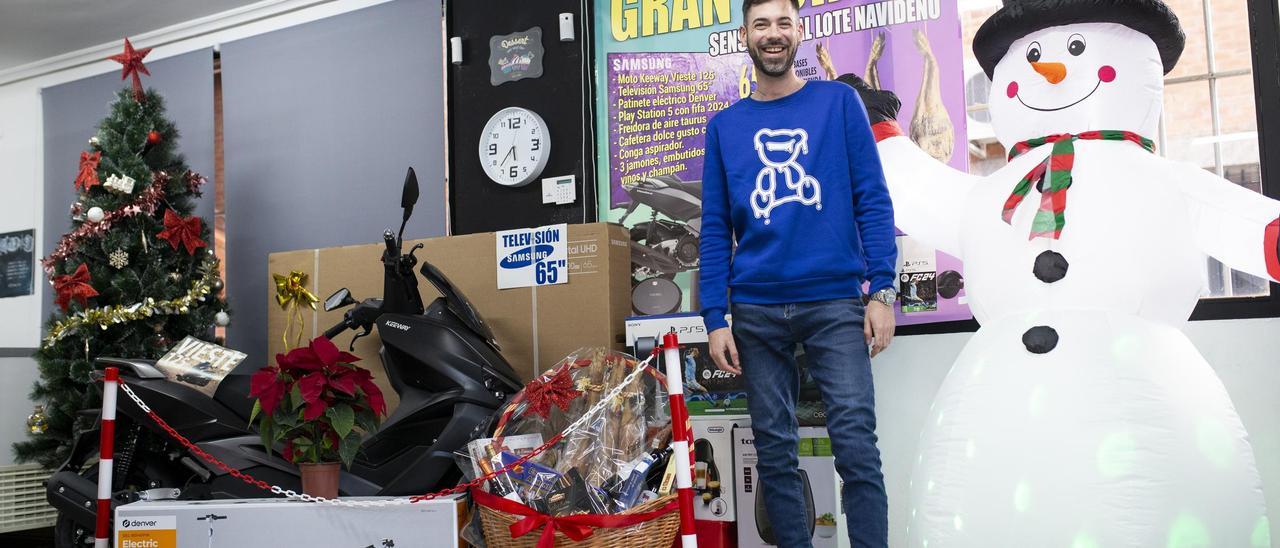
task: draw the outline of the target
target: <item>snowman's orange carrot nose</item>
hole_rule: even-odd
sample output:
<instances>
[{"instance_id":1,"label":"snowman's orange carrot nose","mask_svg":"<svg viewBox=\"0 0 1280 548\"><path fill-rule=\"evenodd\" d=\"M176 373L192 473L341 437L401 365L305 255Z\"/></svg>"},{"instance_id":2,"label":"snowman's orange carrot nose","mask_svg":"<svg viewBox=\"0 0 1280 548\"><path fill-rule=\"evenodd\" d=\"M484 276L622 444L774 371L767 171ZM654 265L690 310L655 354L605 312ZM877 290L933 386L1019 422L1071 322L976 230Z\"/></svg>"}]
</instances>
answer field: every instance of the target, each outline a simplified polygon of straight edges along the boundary
<instances>
[{"instance_id":1,"label":"snowman's orange carrot nose","mask_svg":"<svg viewBox=\"0 0 1280 548\"><path fill-rule=\"evenodd\" d=\"M1065 65L1061 63L1041 62L1031 62L1032 68L1052 84L1057 84L1066 78L1066 69Z\"/></svg>"}]
</instances>

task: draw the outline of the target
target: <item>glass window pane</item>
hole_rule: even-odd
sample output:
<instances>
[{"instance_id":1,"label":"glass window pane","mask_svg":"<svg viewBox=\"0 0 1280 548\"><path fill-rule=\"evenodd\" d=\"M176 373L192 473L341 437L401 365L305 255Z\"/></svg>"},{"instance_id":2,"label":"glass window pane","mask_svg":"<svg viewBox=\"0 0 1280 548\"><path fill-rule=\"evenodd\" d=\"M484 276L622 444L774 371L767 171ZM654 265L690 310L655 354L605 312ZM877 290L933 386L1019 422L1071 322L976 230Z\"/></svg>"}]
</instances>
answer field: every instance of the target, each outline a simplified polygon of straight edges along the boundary
<instances>
[{"instance_id":1,"label":"glass window pane","mask_svg":"<svg viewBox=\"0 0 1280 548\"><path fill-rule=\"evenodd\" d=\"M1257 118L1255 104L1255 92L1253 74L1217 79L1219 106L1219 113L1224 143L1236 143L1250 151L1249 162L1234 160L1225 161L1226 164L1254 163L1258 161L1257 132Z\"/></svg>"},{"instance_id":2,"label":"glass window pane","mask_svg":"<svg viewBox=\"0 0 1280 548\"><path fill-rule=\"evenodd\" d=\"M1216 170L1213 142L1213 129L1209 95L1209 85L1207 81L1197 81L1178 84L1166 85L1164 91L1163 119L1164 140L1157 152L1168 158L1193 163L1198 166L1211 170Z\"/></svg>"},{"instance_id":3,"label":"glass window pane","mask_svg":"<svg viewBox=\"0 0 1280 548\"><path fill-rule=\"evenodd\" d=\"M1250 75L1216 80L1221 134L1215 137L1209 97L1210 83L1206 81L1167 85L1165 89L1164 110L1165 143L1161 153L1172 159L1191 162L1211 172L1216 172L1215 145L1220 151L1224 175L1228 180L1257 192L1261 191L1261 172L1259 162L1252 80ZM1238 297L1263 296L1269 293L1269 285L1262 279L1227 268L1217 260L1209 259L1206 268L1210 297Z\"/></svg>"},{"instance_id":4,"label":"glass window pane","mask_svg":"<svg viewBox=\"0 0 1280 548\"><path fill-rule=\"evenodd\" d=\"M1203 0L1168 0L1166 3L1178 18L1186 36L1185 48L1173 71L1168 74L1168 78L1203 74L1207 72L1207 55Z\"/></svg>"},{"instance_id":5,"label":"glass window pane","mask_svg":"<svg viewBox=\"0 0 1280 548\"><path fill-rule=\"evenodd\" d=\"M1003 5L1000 0L958 0L962 36L966 98L968 114L967 127L970 153L969 158L969 172L978 175L987 175L1005 165L1004 150L995 140L993 131L990 125L990 115L985 106L988 100L990 85L972 52L973 37L982 24Z\"/></svg>"},{"instance_id":6,"label":"glass window pane","mask_svg":"<svg viewBox=\"0 0 1280 548\"><path fill-rule=\"evenodd\" d=\"M1210 6L1214 41L1214 55L1216 72L1239 70L1252 70L1250 34L1247 6L1247 0L1207 0Z\"/></svg>"}]
</instances>

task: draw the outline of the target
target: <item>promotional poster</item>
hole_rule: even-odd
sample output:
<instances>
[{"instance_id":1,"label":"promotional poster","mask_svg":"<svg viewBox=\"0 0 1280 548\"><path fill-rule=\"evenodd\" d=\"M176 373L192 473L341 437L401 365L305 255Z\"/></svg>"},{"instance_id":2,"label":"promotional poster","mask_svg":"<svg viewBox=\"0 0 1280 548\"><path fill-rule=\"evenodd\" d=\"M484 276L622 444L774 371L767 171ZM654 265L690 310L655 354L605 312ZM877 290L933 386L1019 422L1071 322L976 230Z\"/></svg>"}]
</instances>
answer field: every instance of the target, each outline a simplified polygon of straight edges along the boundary
<instances>
[{"instance_id":1,"label":"promotional poster","mask_svg":"<svg viewBox=\"0 0 1280 548\"><path fill-rule=\"evenodd\" d=\"M639 315L698 310L697 285L701 207L701 186L706 122L716 113L754 91L754 66L738 37L742 16L739 0L678 0L668 3L599 0L596 6L598 109L604 120L597 128L598 149L611 159L598 167L600 219L620 223L630 229L635 291L633 307ZM933 157L960 170L967 170L966 123L959 19L956 6L935 0L871 2L804 0L799 11L804 37L793 66L800 78L829 80L846 73L858 74L873 86L895 90L903 104L899 119L908 135ZM950 256L922 246L905 236L899 238L899 326L972 318L965 301L962 264Z\"/></svg>"}]
</instances>

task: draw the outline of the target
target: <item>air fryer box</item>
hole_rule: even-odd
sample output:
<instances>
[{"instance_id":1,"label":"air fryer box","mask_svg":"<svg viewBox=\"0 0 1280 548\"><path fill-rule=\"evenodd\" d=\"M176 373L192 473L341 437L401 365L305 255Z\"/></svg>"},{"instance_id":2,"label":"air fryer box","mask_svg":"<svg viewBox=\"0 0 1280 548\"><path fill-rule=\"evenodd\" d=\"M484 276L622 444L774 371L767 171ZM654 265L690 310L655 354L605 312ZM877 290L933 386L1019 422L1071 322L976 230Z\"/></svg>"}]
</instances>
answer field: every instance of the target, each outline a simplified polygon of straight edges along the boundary
<instances>
[{"instance_id":1,"label":"air fryer box","mask_svg":"<svg viewBox=\"0 0 1280 548\"><path fill-rule=\"evenodd\" d=\"M138 502L117 507L115 514L114 532L116 548L173 548L177 547L244 548L291 546L374 547L378 548L420 546L451 548L465 545L459 537L460 524L464 521L466 506L462 494L417 503L382 507L348 507L279 499Z\"/></svg>"},{"instance_id":2,"label":"air fryer box","mask_svg":"<svg viewBox=\"0 0 1280 548\"><path fill-rule=\"evenodd\" d=\"M674 329L682 346L681 359L681 372L684 382L684 390L687 407L691 416L746 416L747 410L745 380L739 376L722 371L716 367L708 352L708 336L700 314L680 314L631 317L626 319L626 345L634 349L636 338L647 337L656 337L660 344L662 336ZM689 378L687 360L693 360L694 378Z\"/></svg>"},{"instance_id":3,"label":"air fryer box","mask_svg":"<svg viewBox=\"0 0 1280 548\"><path fill-rule=\"evenodd\" d=\"M826 427L800 427L799 432L799 468L806 485L806 521L801 524L785 524L786 527L804 526L812 532L812 545L816 548L835 548L849 545L840 498L841 481L836 471ZM738 548L756 548L776 545L776 538L765 512L761 490L768 488L760 483L756 469L757 457L753 443L753 432L748 426L733 429L738 543Z\"/></svg>"}]
</instances>

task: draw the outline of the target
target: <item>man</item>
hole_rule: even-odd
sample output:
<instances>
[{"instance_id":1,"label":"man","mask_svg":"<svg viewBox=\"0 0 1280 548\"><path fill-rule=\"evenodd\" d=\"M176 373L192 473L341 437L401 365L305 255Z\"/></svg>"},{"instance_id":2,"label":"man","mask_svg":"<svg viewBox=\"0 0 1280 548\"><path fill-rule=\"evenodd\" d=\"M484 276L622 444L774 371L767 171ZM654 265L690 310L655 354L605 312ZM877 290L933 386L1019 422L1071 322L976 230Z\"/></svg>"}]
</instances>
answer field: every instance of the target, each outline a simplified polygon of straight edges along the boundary
<instances>
[{"instance_id":1,"label":"man","mask_svg":"<svg viewBox=\"0 0 1280 548\"><path fill-rule=\"evenodd\" d=\"M870 358L888 347L894 333L893 284L896 249L892 207L864 107L853 89L839 82L800 80L791 68L803 35L796 0L743 0L744 25L738 31L756 68L757 86L753 94L719 113L707 125L704 175L700 291L711 356L719 369L746 376L760 485L766 486L765 507L782 547L811 547L798 468L796 405L799 378L793 350L801 343L827 406L828 428L843 484L843 502L853 546L887 546L887 504L877 446ZM862 304L863 281L869 282L870 303ZM726 312L732 312L733 328L727 328Z\"/></svg>"}]
</instances>

